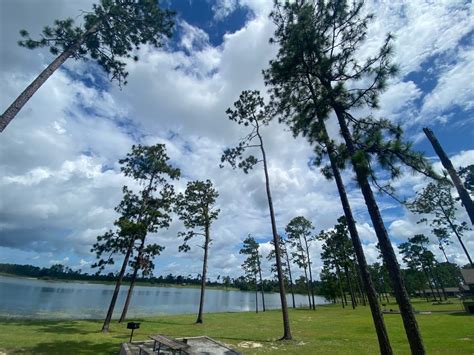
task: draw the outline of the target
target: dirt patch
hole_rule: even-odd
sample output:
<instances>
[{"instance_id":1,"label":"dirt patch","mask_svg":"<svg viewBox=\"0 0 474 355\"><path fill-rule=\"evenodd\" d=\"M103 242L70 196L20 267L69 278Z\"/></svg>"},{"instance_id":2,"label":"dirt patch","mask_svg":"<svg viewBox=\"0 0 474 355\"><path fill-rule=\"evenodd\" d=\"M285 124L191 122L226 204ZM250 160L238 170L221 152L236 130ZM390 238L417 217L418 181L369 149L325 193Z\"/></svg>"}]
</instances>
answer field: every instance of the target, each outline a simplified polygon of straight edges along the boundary
<instances>
[{"instance_id":1,"label":"dirt patch","mask_svg":"<svg viewBox=\"0 0 474 355\"><path fill-rule=\"evenodd\" d=\"M243 341L245 342L241 342L236 346L243 348L251 349L256 348L260 348L264 346L261 343L248 341Z\"/></svg>"}]
</instances>

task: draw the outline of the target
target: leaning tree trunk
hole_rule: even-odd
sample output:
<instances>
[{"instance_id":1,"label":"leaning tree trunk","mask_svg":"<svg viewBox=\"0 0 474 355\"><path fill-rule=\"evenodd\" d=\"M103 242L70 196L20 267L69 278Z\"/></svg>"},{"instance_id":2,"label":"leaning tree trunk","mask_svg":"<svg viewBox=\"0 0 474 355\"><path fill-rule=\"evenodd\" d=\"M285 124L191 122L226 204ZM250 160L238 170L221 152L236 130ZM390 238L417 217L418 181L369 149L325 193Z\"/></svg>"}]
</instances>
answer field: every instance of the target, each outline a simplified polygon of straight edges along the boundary
<instances>
[{"instance_id":1,"label":"leaning tree trunk","mask_svg":"<svg viewBox=\"0 0 474 355\"><path fill-rule=\"evenodd\" d=\"M97 31L100 23L97 23L84 33L84 35L80 37L80 39L54 59L31 83L13 102L0 117L0 134L7 126L15 117L22 108L34 94L46 81L64 62L76 52L89 36Z\"/></svg>"},{"instance_id":2,"label":"leaning tree trunk","mask_svg":"<svg viewBox=\"0 0 474 355\"><path fill-rule=\"evenodd\" d=\"M377 293L370 274L360 238L357 231L356 224L347 195L345 187L337 164L333 145L330 141L325 126L324 121L320 120L328 155L330 162L332 171L338 191L352 242L356 256L361 278L366 292L371 311L372 316L378 339L381 354L393 354L380 305L377 299Z\"/></svg>"},{"instance_id":3,"label":"leaning tree trunk","mask_svg":"<svg viewBox=\"0 0 474 355\"><path fill-rule=\"evenodd\" d=\"M208 252L210 240L210 236L209 233L210 233L208 224L205 227L205 237L204 256L202 274L201 284L200 303L199 309L198 316L196 323L203 323L203 315L204 303L205 291L207 272Z\"/></svg>"},{"instance_id":4,"label":"leaning tree trunk","mask_svg":"<svg viewBox=\"0 0 474 355\"><path fill-rule=\"evenodd\" d=\"M134 271L131 279L129 288L127 294L126 300L123 308L121 316L118 322L121 323L126 319L127 314L132 295L134 287L136 282L136 278L138 273L138 268L137 265L134 269Z\"/></svg>"},{"instance_id":5,"label":"leaning tree trunk","mask_svg":"<svg viewBox=\"0 0 474 355\"><path fill-rule=\"evenodd\" d=\"M120 323L122 323L126 318L126 317L131 299L136 281L137 275L140 267L140 263L143 252L144 245L145 239L142 239L141 245L140 245L137 257L137 260L131 280L126 299L119 322Z\"/></svg>"},{"instance_id":6,"label":"leaning tree trunk","mask_svg":"<svg viewBox=\"0 0 474 355\"><path fill-rule=\"evenodd\" d=\"M456 227L451 221L449 217L447 217L447 215L443 208L441 206L441 208L446 216L448 222L451 228L455 234L463 249L463 250L467 257L469 261L471 268L474 268L474 264L465 246L463 241L462 240L461 236L458 232Z\"/></svg>"},{"instance_id":7,"label":"leaning tree trunk","mask_svg":"<svg viewBox=\"0 0 474 355\"><path fill-rule=\"evenodd\" d=\"M126 269L133 247L135 241L134 238L131 242L124 259L116 284L109 308L105 319L102 328L102 332L108 332L113 313L118 296L120 289L121 284L125 273Z\"/></svg>"},{"instance_id":8,"label":"leaning tree trunk","mask_svg":"<svg viewBox=\"0 0 474 355\"><path fill-rule=\"evenodd\" d=\"M428 128L423 128L424 133L430 141L435 151L439 157L443 166L448 172L458 192L460 198L468 214L472 224L474 225L474 204L470 196L459 177L450 160L442 148L439 142L432 131ZM471 266L472 268L472 261Z\"/></svg>"},{"instance_id":9,"label":"leaning tree trunk","mask_svg":"<svg viewBox=\"0 0 474 355\"><path fill-rule=\"evenodd\" d=\"M406 334L413 354L425 354L424 346L412 305L405 287L398 262L392 246L369 182L363 168L355 158L357 151L347 124L343 109L335 102L332 103L337 117L342 135L349 153L352 159L352 163L356 176L359 185L370 215L383 256L388 269L389 274L392 281L395 294L400 310L404 325Z\"/></svg>"},{"instance_id":10,"label":"leaning tree trunk","mask_svg":"<svg viewBox=\"0 0 474 355\"><path fill-rule=\"evenodd\" d=\"M312 274L311 265L311 261L309 252L309 248L306 237L304 237L305 244L307 257L308 259L308 265L310 280L310 288L312 300L312 309L315 310L315 301L314 290Z\"/></svg>"},{"instance_id":11,"label":"leaning tree trunk","mask_svg":"<svg viewBox=\"0 0 474 355\"><path fill-rule=\"evenodd\" d=\"M264 168L266 190L269 208L275 252L276 265L278 278L280 298L282 310L284 332L282 340L291 340L292 338L291 332L285 291L284 278L281 262L280 239L277 230L273 206L269 181L269 177L266 156L263 144L263 140L257 128L257 132L260 143Z\"/></svg>"}]
</instances>

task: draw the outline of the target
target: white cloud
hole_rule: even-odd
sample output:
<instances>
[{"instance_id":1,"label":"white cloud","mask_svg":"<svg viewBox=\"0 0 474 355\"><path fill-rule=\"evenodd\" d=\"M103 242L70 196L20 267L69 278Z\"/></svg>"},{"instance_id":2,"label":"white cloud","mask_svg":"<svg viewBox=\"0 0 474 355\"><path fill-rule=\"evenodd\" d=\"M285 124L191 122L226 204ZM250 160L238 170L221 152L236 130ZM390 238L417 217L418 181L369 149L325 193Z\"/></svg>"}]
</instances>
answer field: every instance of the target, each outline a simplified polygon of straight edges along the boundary
<instances>
[{"instance_id":1,"label":"white cloud","mask_svg":"<svg viewBox=\"0 0 474 355\"><path fill-rule=\"evenodd\" d=\"M237 143L244 131L226 118L225 109L235 101L242 90L255 88L265 91L261 73L276 52L276 47L267 44L274 28L268 17L273 2L252 0L233 1L224 0L215 9L216 19L223 19L238 6L246 6L255 13L240 30L225 35L221 45L212 47L208 34L184 21L180 22L183 35L180 39L181 50L172 52L144 47L139 52L140 61L128 63L129 84L120 91L114 84L108 89L87 86L61 71L56 72L36 94L0 138L0 214L1 218L0 231L2 246L11 250L25 250L65 261L57 255L70 252L70 265L87 268L93 258L89 250L97 235L110 228L116 215L113 209L121 198L121 185L131 183L121 176L117 161L126 154L134 143L165 143L173 163L182 169L183 177L176 187L183 191L187 180L211 178L220 194L218 204L222 214L213 226L209 273L213 278L219 274L240 275L243 256L238 254L239 245L249 232L262 242L262 250L268 252L271 231L261 166L247 175L230 167L218 168L222 149ZM334 182L325 180L318 171L307 168L312 150L303 138L296 139L283 127L274 122L264 130L278 230L282 231L290 219L302 214L312 221L317 231L332 227L342 212ZM450 51L469 28L465 7L456 4L419 2L378 3L377 20L370 33L368 52L377 47L387 30L396 33L396 61L400 62L403 74L420 69L423 62L435 54ZM88 3L49 1L42 3L42 11L34 12L32 1L7 1L2 16L2 60L0 105L4 108L52 58L45 52L29 52L15 46L17 24L24 24L35 34L55 17L77 16L79 8L89 9ZM157 273L201 273L202 250L194 246L189 254L177 254L178 241L176 234L183 227L176 219L169 229L150 236L150 242L158 242L167 248L157 260ZM412 118L422 91L413 81L394 80L381 101L383 115L403 122ZM438 110L453 102L449 97L457 85L466 85L461 76L469 67L469 53L459 52L459 62L443 68L436 90L424 100ZM375 238L363 200L353 182L351 172L347 171L344 176L354 213L369 261L376 261ZM390 223L390 232L397 241L407 237L417 225L395 219ZM411 194L424 183L423 179L409 176L397 182L399 189ZM473 150L452 158L456 165L474 161ZM319 270L321 245L315 242L312 247L314 270ZM79 76L90 66L70 61L66 67ZM391 221L391 204L384 203L384 217ZM87 69L88 79L94 79L97 73ZM269 263L264 261L266 277L270 277ZM338 134L336 126L330 125L331 133ZM435 101L435 94L444 98ZM460 253L456 260L463 260Z\"/></svg>"}]
</instances>

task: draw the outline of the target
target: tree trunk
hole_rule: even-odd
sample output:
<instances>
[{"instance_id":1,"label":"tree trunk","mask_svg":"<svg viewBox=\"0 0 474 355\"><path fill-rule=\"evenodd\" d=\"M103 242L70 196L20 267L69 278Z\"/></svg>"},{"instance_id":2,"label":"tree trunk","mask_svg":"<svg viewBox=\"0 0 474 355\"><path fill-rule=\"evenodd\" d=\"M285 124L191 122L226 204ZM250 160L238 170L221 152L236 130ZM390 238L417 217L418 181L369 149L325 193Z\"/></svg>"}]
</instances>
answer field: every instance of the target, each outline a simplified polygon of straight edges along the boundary
<instances>
[{"instance_id":1,"label":"tree trunk","mask_svg":"<svg viewBox=\"0 0 474 355\"><path fill-rule=\"evenodd\" d=\"M288 255L288 254L285 250L285 255L287 263L289 278L290 287L290 291L292 295L292 302L293 308L296 308L295 304L295 300L293 284L291 271L290 262Z\"/></svg>"},{"instance_id":2,"label":"tree trunk","mask_svg":"<svg viewBox=\"0 0 474 355\"><path fill-rule=\"evenodd\" d=\"M123 262L119 275L118 279L117 279L114 291L108 311L102 327L102 332L108 332L114 309L117 300L121 285L131 253L133 249L134 241L133 239L128 249Z\"/></svg>"},{"instance_id":3,"label":"tree trunk","mask_svg":"<svg viewBox=\"0 0 474 355\"><path fill-rule=\"evenodd\" d=\"M281 262L280 239L277 230L270 188L268 170L265 151L263 145L263 140L261 135L257 132L260 142L260 146L262 154L264 169L266 190L269 207L273 238L274 243L276 264L278 279L283 321L284 332L282 340L291 340L292 338L288 314L288 310L285 292L284 278L282 268Z\"/></svg>"},{"instance_id":4,"label":"tree trunk","mask_svg":"<svg viewBox=\"0 0 474 355\"><path fill-rule=\"evenodd\" d=\"M424 344L421 336L416 318L407 292L404 283L396 257L374 196L367 177L363 169L355 159L356 148L354 144L344 116L344 112L335 101L332 104L338 120L342 135L346 144L349 153L352 158L352 164L362 193L377 236L383 257L387 266L401 314L412 354L425 354Z\"/></svg>"},{"instance_id":5,"label":"tree trunk","mask_svg":"<svg viewBox=\"0 0 474 355\"><path fill-rule=\"evenodd\" d=\"M84 34L79 40L54 59L53 62L48 65L13 102L0 117L0 134L7 126L15 117L22 108L34 94L46 81L63 63L79 49L89 35L97 31L100 24L99 22L88 30Z\"/></svg>"},{"instance_id":6,"label":"tree trunk","mask_svg":"<svg viewBox=\"0 0 474 355\"><path fill-rule=\"evenodd\" d=\"M207 272L208 252L210 239L209 230L209 225L206 225L205 230L205 237L204 256L202 273L201 284L200 303L198 315L196 322L197 323L202 324L203 322L203 315L204 303L205 291Z\"/></svg>"},{"instance_id":7,"label":"tree trunk","mask_svg":"<svg viewBox=\"0 0 474 355\"><path fill-rule=\"evenodd\" d=\"M340 293L341 302L343 310L345 308L345 304L344 302L345 298L345 294L343 290L342 285L340 271L340 270L338 265L336 261L335 263L336 275L337 277ZM346 299L346 303L347 305L347 301Z\"/></svg>"},{"instance_id":8,"label":"tree trunk","mask_svg":"<svg viewBox=\"0 0 474 355\"><path fill-rule=\"evenodd\" d=\"M445 300L447 300L447 296L446 291L437 271L430 265L429 268L431 274L432 274L437 288L440 301L442 300L442 298L439 292L439 288L441 288L441 291Z\"/></svg>"},{"instance_id":9,"label":"tree trunk","mask_svg":"<svg viewBox=\"0 0 474 355\"><path fill-rule=\"evenodd\" d=\"M474 269L474 265L469 253L468 252L463 242L461 237L456 228L451 221L449 217L447 217L448 222L451 228L457 237L468 259L472 269L473 267Z\"/></svg>"},{"instance_id":10,"label":"tree trunk","mask_svg":"<svg viewBox=\"0 0 474 355\"><path fill-rule=\"evenodd\" d=\"M262 309L264 313L266 311L264 293L264 288L262 276L261 270L260 259L258 252L257 251L257 255L258 269L259 274L261 289L262 305Z\"/></svg>"},{"instance_id":11,"label":"tree trunk","mask_svg":"<svg viewBox=\"0 0 474 355\"><path fill-rule=\"evenodd\" d=\"M257 315L258 313L258 288L257 275L255 272L255 298L256 310Z\"/></svg>"},{"instance_id":12,"label":"tree trunk","mask_svg":"<svg viewBox=\"0 0 474 355\"><path fill-rule=\"evenodd\" d=\"M351 239L355 252L360 273L367 296L371 311L372 316L378 339L381 354L393 354L380 305L377 299L377 294L369 270L355 222L341 175L336 163L335 154L333 146L329 139L323 120L320 120L321 125L326 142L325 142L334 178L336 183Z\"/></svg>"},{"instance_id":13,"label":"tree trunk","mask_svg":"<svg viewBox=\"0 0 474 355\"><path fill-rule=\"evenodd\" d=\"M131 279L129 288L127 294L126 300L123 308L121 316L118 323L122 323L126 318L126 317L131 299L136 281L136 279L140 266L141 257L142 257L145 240L145 238L143 238L140 246L139 249L137 257L137 262L134 268L134 271Z\"/></svg>"},{"instance_id":14,"label":"tree trunk","mask_svg":"<svg viewBox=\"0 0 474 355\"><path fill-rule=\"evenodd\" d=\"M355 295L350 276L347 266L348 265L344 265L344 270L346 277L347 283L349 290L351 298L351 304L353 309L357 308L356 307L356 304Z\"/></svg>"},{"instance_id":15,"label":"tree trunk","mask_svg":"<svg viewBox=\"0 0 474 355\"><path fill-rule=\"evenodd\" d=\"M127 294L126 300L123 308L121 316L118 322L121 323L125 321L128 310L132 295L134 287L136 282L136 278L138 273L138 269L139 268L135 267L134 272L131 279L129 288Z\"/></svg>"},{"instance_id":16,"label":"tree trunk","mask_svg":"<svg viewBox=\"0 0 474 355\"><path fill-rule=\"evenodd\" d=\"M312 300L312 309L315 310L315 300L314 291L312 274L311 265L311 261L309 252L309 248L306 237L304 237L305 244L307 257L308 259L308 265L310 280L310 288Z\"/></svg>"},{"instance_id":17,"label":"tree trunk","mask_svg":"<svg viewBox=\"0 0 474 355\"><path fill-rule=\"evenodd\" d=\"M431 291L432 296L436 301L436 295L433 286L432 282L427 271L423 268L423 271L425 275L427 281Z\"/></svg>"},{"instance_id":18,"label":"tree trunk","mask_svg":"<svg viewBox=\"0 0 474 355\"><path fill-rule=\"evenodd\" d=\"M440 242L439 244L439 248L442 252L445 258L447 263L449 264L450 263L444 248Z\"/></svg>"},{"instance_id":19,"label":"tree trunk","mask_svg":"<svg viewBox=\"0 0 474 355\"><path fill-rule=\"evenodd\" d=\"M304 271L306 283L307 288L308 302L309 309L312 309L311 294L310 286L309 281L307 270L307 267L304 267Z\"/></svg>"},{"instance_id":20,"label":"tree trunk","mask_svg":"<svg viewBox=\"0 0 474 355\"><path fill-rule=\"evenodd\" d=\"M472 224L474 225L474 204L469 194L465 188L450 160L442 148L439 142L432 131L428 128L422 128L425 134L431 143L435 151L439 157L443 166L448 172L457 190L461 200L468 214ZM471 268L472 266L472 260L471 262Z\"/></svg>"}]
</instances>

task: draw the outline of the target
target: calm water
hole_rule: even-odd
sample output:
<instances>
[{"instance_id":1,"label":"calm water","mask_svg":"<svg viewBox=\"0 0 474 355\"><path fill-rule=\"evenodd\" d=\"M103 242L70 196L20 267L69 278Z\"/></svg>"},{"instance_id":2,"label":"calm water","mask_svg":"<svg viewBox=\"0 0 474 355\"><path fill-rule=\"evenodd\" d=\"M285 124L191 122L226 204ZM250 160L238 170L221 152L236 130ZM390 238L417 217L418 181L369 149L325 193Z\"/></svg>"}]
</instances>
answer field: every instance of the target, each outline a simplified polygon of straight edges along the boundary
<instances>
[{"instance_id":1,"label":"calm water","mask_svg":"<svg viewBox=\"0 0 474 355\"><path fill-rule=\"evenodd\" d=\"M71 282L54 282L31 279L20 279L0 276L0 316L7 317L52 318L100 318L104 317L112 295L114 286L108 285ZM165 314L197 313L200 289L195 288L152 287L136 286L129 310L130 317L135 317ZM223 312L255 310L255 294L251 292L230 291L206 289L205 312ZM265 295L266 308L280 308L279 293L270 293ZM114 317L118 317L125 299L127 288L122 286ZM307 297L302 295L295 295L296 306L307 306ZM323 298L317 297L316 302L320 304L326 303ZM288 304L291 305L291 296L288 296ZM259 294L259 308L261 308L261 299Z\"/></svg>"}]
</instances>

